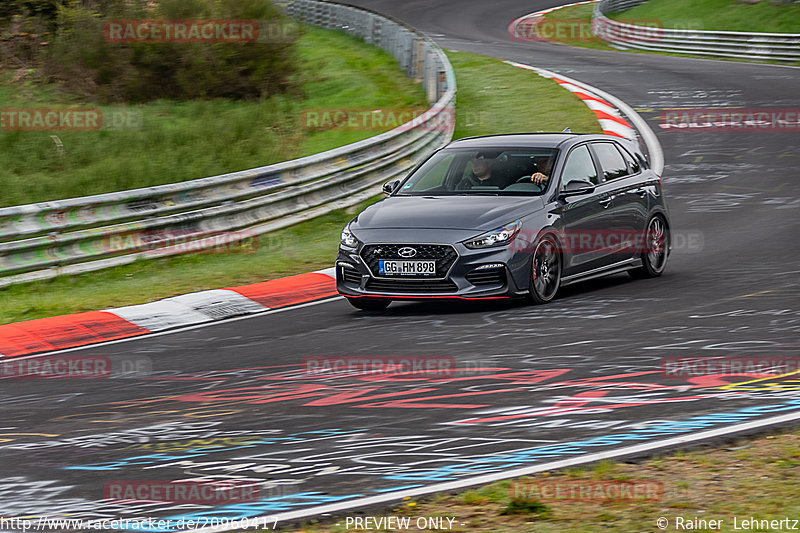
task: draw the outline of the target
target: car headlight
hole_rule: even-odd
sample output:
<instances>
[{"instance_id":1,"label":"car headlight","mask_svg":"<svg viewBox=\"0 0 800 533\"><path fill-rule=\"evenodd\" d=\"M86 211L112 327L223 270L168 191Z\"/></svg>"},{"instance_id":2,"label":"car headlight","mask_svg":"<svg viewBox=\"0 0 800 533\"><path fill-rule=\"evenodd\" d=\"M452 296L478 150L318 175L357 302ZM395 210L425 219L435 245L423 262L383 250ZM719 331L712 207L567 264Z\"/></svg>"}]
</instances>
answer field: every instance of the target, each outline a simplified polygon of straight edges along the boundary
<instances>
[{"instance_id":1,"label":"car headlight","mask_svg":"<svg viewBox=\"0 0 800 533\"><path fill-rule=\"evenodd\" d=\"M463 243L467 248L476 249L507 245L514 239L519 232L522 226L521 222L517 220L502 227L485 233L468 240Z\"/></svg>"},{"instance_id":2,"label":"car headlight","mask_svg":"<svg viewBox=\"0 0 800 533\"><path fill-rule=\"evenodd\" d=\"M341 245L350 248L357 248L359 241L355 237L350 230L350 224L348 224L343 230L341 234Z\"/></svg>"}]
</instances>

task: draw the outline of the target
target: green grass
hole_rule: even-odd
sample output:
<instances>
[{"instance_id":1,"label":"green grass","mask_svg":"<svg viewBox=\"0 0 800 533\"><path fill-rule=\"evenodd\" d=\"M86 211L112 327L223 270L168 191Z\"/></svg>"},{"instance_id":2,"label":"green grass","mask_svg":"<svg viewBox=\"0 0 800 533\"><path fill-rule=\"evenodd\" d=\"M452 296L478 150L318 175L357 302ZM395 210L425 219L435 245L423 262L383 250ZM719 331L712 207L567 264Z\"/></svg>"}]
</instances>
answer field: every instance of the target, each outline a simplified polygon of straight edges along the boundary
<instances>
[{"instance_id":1,"label":"green grass","mask_svg":"<svg viewBox=\"0 0 800 533\"><path fill-rule=\"evenodd\" d=\"M422 86L398 73L397 63L389 54L344 33L311 28L298 40L300 94L279 96L259 102L238 102L219 100L178 102L160 101L124 109L141 117L141 128L116 130L49 132L27 131L0 131L0 206L39 202L188 180L256 167L312 154L373 136L375 131L311 131L300 126L303 109L367 107L371 108L428 107ZM24 76L20 71L2 73L0 80L0 99L4 108L53 106L71 104L87 107L93 105L56 92L52 86L37 84L34 73ZM65 153L60 153L51 135L57 135Z\"/></svg>"},{"instance_id":2,"label":"green grass","mask_svg":"<svg viewBox=\"0 0 800 533\"><path fill-rule=\"evenodd\" d=\"M456 103L456 124L454 138L510 132L528 132L561 131L568 125L573 132L602 132L594 114L574 95L560 87L557 83L539 76L532 72L507 65L487 56L463 52L446 52L455 70L458 89Z\"/></svg>"},{"instance_id":3,"label":"green grass","mask_svg":"<svg viewBox=\"0 0 800 533\"><path fill-rule=\"evenodd\" d=\"M335 257L341 229L357 210L340 211L261 237L255 253L204 254L145 260L133 264L90 273L0 288L0 324L64 314L147 302L187 292L252 283L331 266ZM561 131L567 124L576 132L601 132L595 117L579 99L553 82L530 72L507 65L488 57L469 53L447 53L456 71L458 94L455 137L510 132ZM317 87L322 93L328 89Z\"/></svg>"},{"instance_id":4,"label":"green grass","mask_svg":"<svg viewBox=\"0 0 800 533\"><path fill-rule=\"evenodd\" d=\"M625 22L635 23L639 20L659 21L664 28L753 32L800 33L800 4L780 4L768 1L762 1L755 3L745 3L738 0L650 0L623 13L614 14L611 18Z\"/></svg>"}]
</instances>

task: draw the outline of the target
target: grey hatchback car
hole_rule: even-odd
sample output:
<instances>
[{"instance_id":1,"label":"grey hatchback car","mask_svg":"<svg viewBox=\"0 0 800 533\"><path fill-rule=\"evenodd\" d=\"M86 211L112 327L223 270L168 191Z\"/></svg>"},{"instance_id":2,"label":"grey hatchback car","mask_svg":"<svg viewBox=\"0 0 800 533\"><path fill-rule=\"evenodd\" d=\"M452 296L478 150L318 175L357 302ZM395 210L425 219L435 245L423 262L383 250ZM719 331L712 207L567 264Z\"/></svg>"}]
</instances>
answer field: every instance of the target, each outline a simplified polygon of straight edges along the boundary
<instances>
[{"instance_id":1,"label":"grey hatchback car","mask_svg":"<svg viewBox=\"0 0 800 533\"><path fill-rule=\"evenodd\" d=\"M430 156L403 179L384 184L388 197L364 209L343 229L336 264L337 289L356 309L373 310L385 309L392 300L438 298L476 299L528 297L536 303L548 303L562 286L596 277L628 271L633 277L657 277L664 271L670 248L670 220L659 177L652 169L636 143L608 135L562 133L493 135L456 140Z\"/></svg>"}]
</instances>

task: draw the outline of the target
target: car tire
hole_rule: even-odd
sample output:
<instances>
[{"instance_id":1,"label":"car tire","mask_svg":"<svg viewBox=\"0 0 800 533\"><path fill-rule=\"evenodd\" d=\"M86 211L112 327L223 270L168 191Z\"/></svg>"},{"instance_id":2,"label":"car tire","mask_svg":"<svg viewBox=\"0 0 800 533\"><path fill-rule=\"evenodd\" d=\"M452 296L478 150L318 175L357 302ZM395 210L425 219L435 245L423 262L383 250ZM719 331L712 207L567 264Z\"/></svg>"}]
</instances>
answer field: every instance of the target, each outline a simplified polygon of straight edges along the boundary
<instances>
[{"instance_id":1,"label":"car tire","mask_svg":"<svg viewBox=\"0 0 800 533\"><path fill-rule=\"evenodd\" d=\"M664 218L659 215L655 215L648 222L644 239L645 245L645 250L641 253L642 266L629 271L630 276L636 279L641 279L659 277L664 271L667 259L669 246L669 231Z\"/></svg>"},{"instance_id":2,"label":"car tire","mask_svg":"<svg viewBox=\"0 0 800 533\"><path fill-rule=\"evenodd\" d=\"M556 239L551 235L545 235L540 239L535 248L531 260L531 276L529 288L530 296L534 304L544 304L550 302L556 295L560 287L562 268L562 259Z\"/></svg>"},{"instance_id":3,"label":"car tire","mask_svg":"<svg viewBox=\"0 0 800 533\"><path fill-rule=\"evenodd\" d=\"M392 301L390 299L382 298L354 298L346 297L349 303L354 307L360 310L369 311L380 311L386 309Z\"/></svg>"}]
</instances>

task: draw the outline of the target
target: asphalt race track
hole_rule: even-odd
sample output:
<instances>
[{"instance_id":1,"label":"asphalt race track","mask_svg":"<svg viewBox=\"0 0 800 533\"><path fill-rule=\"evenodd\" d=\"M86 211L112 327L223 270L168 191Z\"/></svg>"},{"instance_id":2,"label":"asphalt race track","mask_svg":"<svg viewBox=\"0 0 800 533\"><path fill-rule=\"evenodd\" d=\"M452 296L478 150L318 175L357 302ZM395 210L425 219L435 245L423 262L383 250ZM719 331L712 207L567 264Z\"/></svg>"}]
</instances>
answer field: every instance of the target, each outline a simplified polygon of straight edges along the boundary
<instances>
[{"instance_id":1,"label":"asphalt race track","mask_svg":"<svg viewBox=\"0 0 800 533\"><path fill-rule=\"evenodd\" d=\"M64 355L107 360L132 372L103 379L6 379L0 390L0 514L6 516L159 517L207 519L215 517L299 516L316 507L348 509L428 490L433 485L458 482L561 461L582 461L587 455L639 445L643 452L705 430L711 437L738 423L751 430L767 421L800 418L800 377L791 373L800 358L800 243L800 183L797 178L800 155L797 132L662 130L657 122L661 109L684 107L800 108L800 69L775 66L596 51L543 43L512 43L506 31L510 20L553 4L540 0L360 1L355 3L397 18L431 34L444 48L481 53L549 69L605 90L640 111L657 135L666 155L663 182L671 210L675 247L663 277L636 282L623 275L568 287L554 303L539 307L500 302L395 303L383 314L356 312L341 298L193 329L71 351ZM200 503L116 502L106 499L110 482L234 479L258 482L259 500L251 503ZM313 371L322 360L415 359L431 372L334 373L324 377ZM786 374L755 374L734 365L756 359L788 362ZM693 374L672 371L680 357L722 364Z\"/></svg>"}]
</instances>

